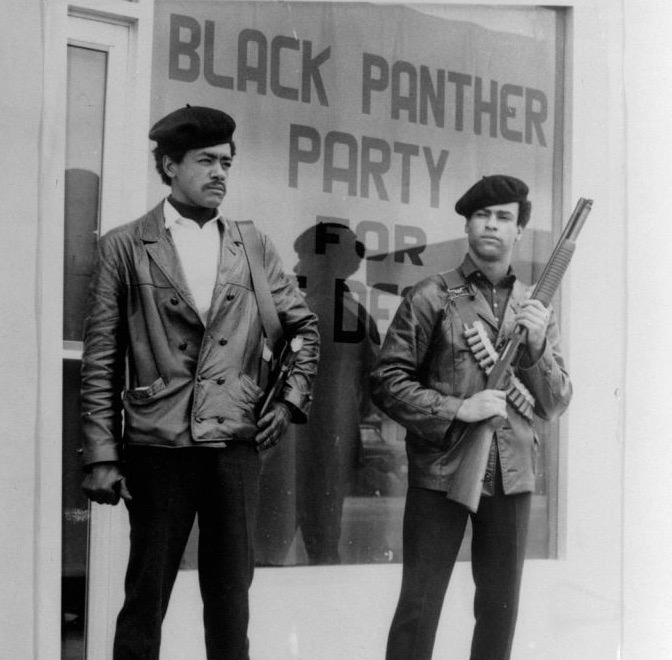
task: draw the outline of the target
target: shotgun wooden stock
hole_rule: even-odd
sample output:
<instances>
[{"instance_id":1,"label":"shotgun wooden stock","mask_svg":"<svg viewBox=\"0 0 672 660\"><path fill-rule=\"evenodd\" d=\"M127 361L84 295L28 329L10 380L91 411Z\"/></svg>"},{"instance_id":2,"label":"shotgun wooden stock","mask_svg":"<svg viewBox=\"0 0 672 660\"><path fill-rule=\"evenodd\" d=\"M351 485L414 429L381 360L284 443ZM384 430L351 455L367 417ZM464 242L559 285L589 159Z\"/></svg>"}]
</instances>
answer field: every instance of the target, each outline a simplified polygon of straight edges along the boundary
<instances>
[{"instance_id":1,"label":"shotgun wooden stock","mask_svg":"<svg viewBox=\"0 0 672 660\"><path fill-rule=\"evenodd\" d=\"M461 503L474 513L477 509L480 499L492 440L495 431L505 420L500 417L493 417L481 422L466 424L463 430L451 444L449 452L455 456L458 463L447 492L447 497ZM580 198L557 243L530 298L540 300L546 307L550 303L571 260L575 249L575 241L592 207L592 200ZM485 389L506 389L511 368L517 364L526 331L522 326L517 326L501 352L500 356L490 372Z\"/></svg>"}]
</instances>

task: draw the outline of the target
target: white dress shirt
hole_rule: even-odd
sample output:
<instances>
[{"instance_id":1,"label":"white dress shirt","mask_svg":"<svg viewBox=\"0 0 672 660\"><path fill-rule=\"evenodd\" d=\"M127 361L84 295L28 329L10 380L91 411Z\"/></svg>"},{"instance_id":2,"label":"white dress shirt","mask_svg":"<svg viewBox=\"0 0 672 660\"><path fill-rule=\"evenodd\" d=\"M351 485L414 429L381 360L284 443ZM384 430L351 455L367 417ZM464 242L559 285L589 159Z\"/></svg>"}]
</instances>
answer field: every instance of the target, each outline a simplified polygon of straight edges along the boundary
<instances>
[{"instance_id":1,"label":"white dress shirt","mask_svg":"<svg viewBox=\"0 0 672 660\"><path fill-rule=\"evenodd\" d=\"M224 220L219 214L201 228L194 220L182 217L176 209L165 199L164 208L165 227L170 232L179 257L184 275L202 321L206 325L218 272L222 241Z\"/></svg>"}]
</instances>

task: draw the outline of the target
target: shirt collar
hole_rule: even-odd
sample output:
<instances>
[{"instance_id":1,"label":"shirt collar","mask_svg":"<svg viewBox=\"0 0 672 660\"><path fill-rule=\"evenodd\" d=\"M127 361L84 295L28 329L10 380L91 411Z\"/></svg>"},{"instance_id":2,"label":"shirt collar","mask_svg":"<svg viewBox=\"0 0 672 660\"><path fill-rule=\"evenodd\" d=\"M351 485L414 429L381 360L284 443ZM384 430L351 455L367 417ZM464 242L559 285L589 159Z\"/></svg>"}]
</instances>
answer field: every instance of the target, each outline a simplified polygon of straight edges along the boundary
<instances>
[{"instance_id":1,"label":"shirt collar","mask_svg":"<svg viewBox=\"0 0 672 660\"><path fill-rule=\"evenodd\" d=\"M485 277L480 270L471 257L469 253L467 253L460 267L460 270L465 280L470 281L475 281L481 277ZM505 277L495 286L506 287L511 287L516 280L516 276L511 266L510 265Z\"/></svg>"},{"instance_id":2,"label":"shirt collar","mask_svg":"<svg viewBox=\"0 0 672 660\"><path fill-rule=\"evenodd\" d=\"M165 227L168 230L180 221L194 222L194 221L184 218L179 213L175 207L166 198L163 204L163 208ZM205 225L218 221L224 230L226 227L226 221L218 210L218 214Z\"/></svg>"}]
</instances>

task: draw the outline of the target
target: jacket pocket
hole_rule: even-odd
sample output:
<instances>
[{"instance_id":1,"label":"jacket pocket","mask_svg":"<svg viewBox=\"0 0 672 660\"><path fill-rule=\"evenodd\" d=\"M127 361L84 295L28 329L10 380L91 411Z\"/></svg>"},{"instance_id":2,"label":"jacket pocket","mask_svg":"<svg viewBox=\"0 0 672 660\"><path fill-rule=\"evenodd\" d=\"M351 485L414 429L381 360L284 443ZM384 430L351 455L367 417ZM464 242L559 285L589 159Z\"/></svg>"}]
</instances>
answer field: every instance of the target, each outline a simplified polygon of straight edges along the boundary
<instances>
[{"instance_id":1,"label":"jacket pocket","mask_svg":"<svg viewBox=\"0 0 672 660\"><path fill-rule=\"evenodd\" d=\"M249 396L254 398L255 402L259 400L263 394L263 390L253 381L251 377L246 374L241 372L239 376L240 383L242 388L245 392Z\"/></svg>"},{"instance_id":2,"label":"jacket pocket","mask_svg":"<svg viewBox=\"0 0 672 660\"><path fill-rule=\"evenodd\" d=\"M160 378L148 386L133 389L126 392L123 399L125 428L125 436L129 442L146 442L149 438L153 444L169 445L188 434L189 407L191 402L191 380L173 379L168 383Z\"/></svg>"},{"instance_id":3,"label":"jacket pocket","mask_svg":"<svg viewBox=\"0 0 672 660\"><path fill-rule=\"evenodd\" d=\"M148 401L154 397L160 392L166 388L166 383L163 377L159 377L154 382L147 386L143 386L132 389L125 392L125 398L130 402L136 405L140 405L144 402Z\"/></svg>"}]
</instances>

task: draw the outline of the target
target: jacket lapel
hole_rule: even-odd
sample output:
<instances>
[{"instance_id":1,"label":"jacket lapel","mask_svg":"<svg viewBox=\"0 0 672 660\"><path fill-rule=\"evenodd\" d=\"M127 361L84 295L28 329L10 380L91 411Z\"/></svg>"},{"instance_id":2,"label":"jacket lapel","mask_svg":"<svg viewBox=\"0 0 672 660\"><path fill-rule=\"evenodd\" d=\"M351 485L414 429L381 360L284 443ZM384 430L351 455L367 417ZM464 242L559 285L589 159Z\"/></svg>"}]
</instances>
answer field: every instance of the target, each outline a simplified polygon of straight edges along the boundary
<instances>
[{"instance_id":1,"label":"jacket lapel","mask_svg":"<svg viewBox=\"0 0 672 660\"><path fill-rule=\"evenodd\" d=\"M474 296L473 303L473 307L478 316L490 325L496 332L498 328L498 322L487 301L479 289L475 285L470 283L471 294Z\"/></svg>"},{"instance_id":2,"label":"jacket lapel","mask_svg":"<svg viewBox=\"0 0 672 660\"><path fill-rule=\"evenodd\" d=\"M166 229L162 202L147 215L142 231L142 239L149 256L156 264L163 274L198 317L198 311L194 300L185 278L177 251L169 233Z\"/></svg>"},{"instance_id":3,"label":"jacket lapel","mask_svg":"<svg viewBox=\"0 0 672 660\"><path fill-rule=\"evenodd\" d=\"M217 283L222 284L230 280L231 276L239 270L241 260L245 260L245 255L240 236L234 222L229 219L225 219L224 226L224 232L222 250L219 267Z\"/></svg>"},{"instance_id":4,"label":"jacket lapel","mask_svg":"<svg viewBox=\"0 0 672 660\"><path fill-rule=\"evenodd\" d=\"M217 278L214 290L209 317L213 317L224 303L223 298L227 283L247 284L246 272L246 258L239 234L234 222L225 218L223 239Z\"/></svg>"}]
</instances>

